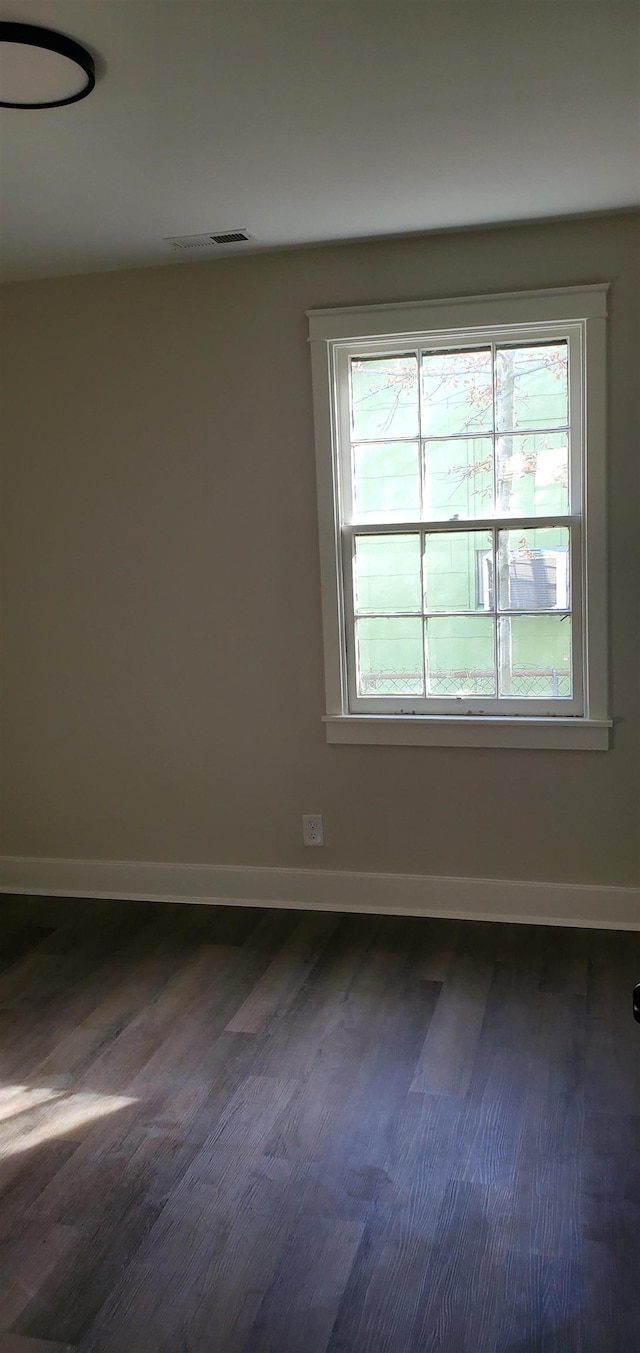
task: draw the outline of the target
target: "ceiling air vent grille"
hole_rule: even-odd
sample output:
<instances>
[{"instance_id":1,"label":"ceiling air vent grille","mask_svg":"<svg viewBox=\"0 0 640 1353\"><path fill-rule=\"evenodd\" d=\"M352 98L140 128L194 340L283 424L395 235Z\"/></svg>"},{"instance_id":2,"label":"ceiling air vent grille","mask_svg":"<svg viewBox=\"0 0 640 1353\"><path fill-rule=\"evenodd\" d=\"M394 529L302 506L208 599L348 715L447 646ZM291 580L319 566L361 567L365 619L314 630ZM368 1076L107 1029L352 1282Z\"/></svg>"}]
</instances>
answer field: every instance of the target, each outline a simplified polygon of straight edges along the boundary
<instances>
[{"instance_id":1,"label":"ceiling air vent grille","mask_svg":"<svg viewBox=\"0 0 640 1353\"><path fill-rule=\"evenodd\" d=\"M243 228L212 234L202 234L174 237L168 237L163 241L169 244L176 250L212 249L216 246L241 243L251 239L250 234Z\"/></svg>"},{"instance_id":2,"label":"ceiling air vent grille","mask_svg":"<svg viewBox=\"0 0 640 1353\"><path fill-rule=\"evenodd\" d=\"M245 230L236 230L215 234L211 236L212 241L217 245L229 244L234 243L238 243L249 240L251 237Z\"/></svg>"}]
</instances>

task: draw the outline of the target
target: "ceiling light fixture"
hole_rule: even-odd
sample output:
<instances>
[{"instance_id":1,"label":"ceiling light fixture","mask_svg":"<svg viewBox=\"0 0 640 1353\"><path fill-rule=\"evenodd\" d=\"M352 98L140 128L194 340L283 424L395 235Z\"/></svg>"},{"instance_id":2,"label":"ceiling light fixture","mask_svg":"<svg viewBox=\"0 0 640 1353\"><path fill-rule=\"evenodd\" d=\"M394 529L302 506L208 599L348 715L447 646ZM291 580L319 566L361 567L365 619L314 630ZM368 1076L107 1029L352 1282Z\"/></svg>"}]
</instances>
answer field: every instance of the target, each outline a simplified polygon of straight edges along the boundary
<instances>
[{"instance_id":1,"label":"ceiling light fixture","mask_svg":"<svg viewBox=\"0 0 640 1353\"><path fill-rule=\"evenodd\" d=\"M95 63L89 52L77 42L60 33L43 27L0 20L0 107L28 109L54 108L74 103L86 97L95 87Z\"/></svg>"}]
</instances>

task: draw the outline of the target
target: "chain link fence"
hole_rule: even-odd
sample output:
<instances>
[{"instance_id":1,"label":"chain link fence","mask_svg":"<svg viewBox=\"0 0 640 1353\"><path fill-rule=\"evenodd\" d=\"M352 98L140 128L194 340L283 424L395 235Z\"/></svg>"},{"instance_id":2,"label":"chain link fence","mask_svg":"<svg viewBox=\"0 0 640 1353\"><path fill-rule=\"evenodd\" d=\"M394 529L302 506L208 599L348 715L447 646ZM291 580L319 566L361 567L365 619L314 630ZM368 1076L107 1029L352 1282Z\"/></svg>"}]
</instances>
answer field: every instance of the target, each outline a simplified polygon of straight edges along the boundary
<instances>
[{"instance_id":1,"label":"chain link fence","mask_svg":"<svg viewBox=\"0 0 640 1353\"><path fill-rule=\"evenodd\" d=\"M571 677L569 671L553 668L539 669L520 669L512 673L510 690L504 694L528 698L568 698L571 694ZM495 696L495 673L491 671L473 670L429 674L427 694L437 696ZM360 674L360 694L364 696L387 695L421 695L423 678L420 672L398 673L388 668Z\"/></svg>"}]
</instances>

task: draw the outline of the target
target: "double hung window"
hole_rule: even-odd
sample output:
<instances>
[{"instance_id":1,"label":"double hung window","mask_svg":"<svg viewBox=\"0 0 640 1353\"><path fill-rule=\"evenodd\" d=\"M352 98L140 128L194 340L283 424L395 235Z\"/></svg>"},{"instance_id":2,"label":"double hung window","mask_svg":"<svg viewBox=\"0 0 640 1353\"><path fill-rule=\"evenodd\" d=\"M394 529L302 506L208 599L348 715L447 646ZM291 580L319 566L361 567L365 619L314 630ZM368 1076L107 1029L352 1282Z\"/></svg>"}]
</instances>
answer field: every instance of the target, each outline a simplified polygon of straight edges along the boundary
<instances>
[{"instance_id":1,"label":"double hung window","mask_svg":"<svg viewBox=\"0 0 640 1353\"><path fill-rule=\"evenodd\" d=\"M329 738L342 741L447 741L542 746L606 746L604 514L604 324L606 287L311 314Z\"/></svg>"}]
</instances>

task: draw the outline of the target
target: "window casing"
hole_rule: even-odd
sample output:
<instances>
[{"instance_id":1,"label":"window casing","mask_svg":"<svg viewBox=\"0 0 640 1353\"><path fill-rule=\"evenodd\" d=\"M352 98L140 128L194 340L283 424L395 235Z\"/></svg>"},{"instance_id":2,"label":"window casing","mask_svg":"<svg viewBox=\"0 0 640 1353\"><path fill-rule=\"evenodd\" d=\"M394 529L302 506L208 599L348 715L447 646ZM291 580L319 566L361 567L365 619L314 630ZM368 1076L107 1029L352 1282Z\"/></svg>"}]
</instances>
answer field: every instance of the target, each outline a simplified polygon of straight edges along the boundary
<instances>
[{"instance_id":1,"label":"window casing","mask_svg":"<svg viewBox=\"0 0 640 1353\"><path fill-rule=\"evenodd\" d=\"M310 313L317 451L328 736L333 741L471 742L519 745L604 747L608 744L604 524L604 337L606 286L581 289ZM505 727L521 729L505 742Z\"/></svg>"}]
</instances>

